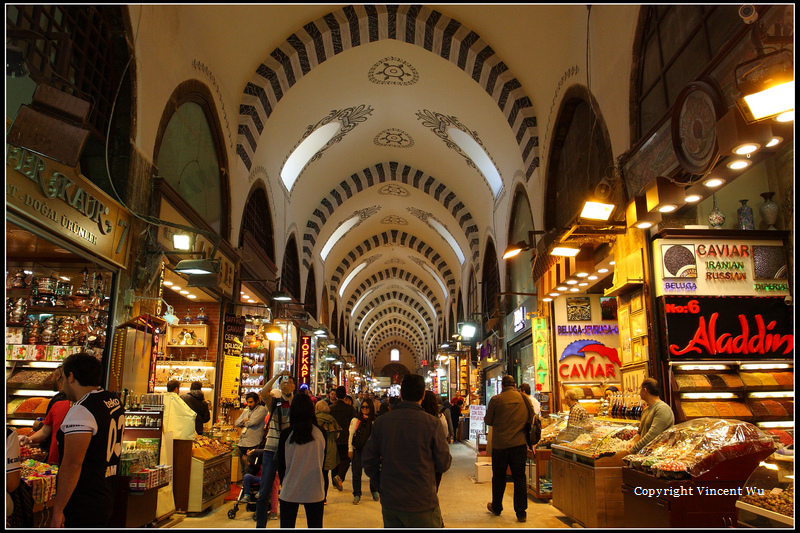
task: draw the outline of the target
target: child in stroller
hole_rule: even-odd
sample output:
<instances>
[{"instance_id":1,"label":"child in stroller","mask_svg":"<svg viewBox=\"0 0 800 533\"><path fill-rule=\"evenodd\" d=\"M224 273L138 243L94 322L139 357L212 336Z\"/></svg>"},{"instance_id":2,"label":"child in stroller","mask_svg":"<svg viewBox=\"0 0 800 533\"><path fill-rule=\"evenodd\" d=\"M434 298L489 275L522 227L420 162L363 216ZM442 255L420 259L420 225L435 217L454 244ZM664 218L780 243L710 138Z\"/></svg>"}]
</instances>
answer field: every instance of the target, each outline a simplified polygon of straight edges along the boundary
<instances>
[{"instance_id":1,"label":"child in stroller","mask_svg":"<svg viewBox=\"0 0 800 533\"><path fill-rule=\"evenodd\" d=\"M242 489L232 509L228 511L228 519L234 519L238 511L239 504L245 504L248 511L254 512L260 486L262 457L263 447L259 447L248 451L243 457L243 461L246 463Z\"/></svg>"}]
</instances>

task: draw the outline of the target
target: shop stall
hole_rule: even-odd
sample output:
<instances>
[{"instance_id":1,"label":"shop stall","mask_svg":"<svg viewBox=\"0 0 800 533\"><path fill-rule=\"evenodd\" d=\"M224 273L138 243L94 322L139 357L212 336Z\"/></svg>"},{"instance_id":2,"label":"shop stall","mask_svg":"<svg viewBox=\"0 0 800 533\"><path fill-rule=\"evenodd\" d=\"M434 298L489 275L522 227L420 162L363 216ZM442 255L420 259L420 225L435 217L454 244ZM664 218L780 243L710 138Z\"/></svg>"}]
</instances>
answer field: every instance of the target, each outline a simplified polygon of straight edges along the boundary
<instances>
[{"instance_id":1,"label":"shop stall","mask_svg":"<svg viewBox=\"0 0 800 533\"><path fill-rule=\"evenodd\" d=\"M783 448L760 463L750 476L744 485L743 492L736 502L739 527L758 528L794 528L794 460L793 449Z\"/></svg>"},{"instance_id":2,"label":"shop stall","mask_svg":"<svg viewBox=\"0 0 800 533\"><path fill-rule=\"evenodd\" d=\"M7 146L6 189L6 392L8 423L13 426L29 426L44 412L49 398L54 394L49 375L68 355L78 352L92 353L102 361L106 386L111 390L119 390L110 375L109 352L119 271L126 268L128 259L130 214L76 170L15 146ZM51 184L63 193L52 196L45 184Z\"/></svg>"},{"instance_id":3,"label":"shop stall","mask_svg":"<svg viewBox=\"0 0 800 533\"><path fill-rule=\"evenodd\" d=\"M621 490L622 482L622 459L627 453L627 445L638 432L637 425L623 423L591 421L582 428L569 427L560 432L551 446L552 480L552 505L585 527L598 528L615 528L624 527L624 514Z\"/></svg>"}]
</instances>

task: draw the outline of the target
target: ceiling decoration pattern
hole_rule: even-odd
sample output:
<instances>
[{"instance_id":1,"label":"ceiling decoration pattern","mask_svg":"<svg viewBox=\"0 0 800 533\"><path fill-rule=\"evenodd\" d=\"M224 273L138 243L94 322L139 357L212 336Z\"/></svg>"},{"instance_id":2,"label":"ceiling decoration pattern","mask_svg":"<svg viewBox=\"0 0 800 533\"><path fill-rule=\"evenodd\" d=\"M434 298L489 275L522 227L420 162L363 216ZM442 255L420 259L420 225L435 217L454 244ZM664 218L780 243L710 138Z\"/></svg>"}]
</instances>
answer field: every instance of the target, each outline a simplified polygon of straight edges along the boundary
<instances>
[{"instance_id":1,"label":"ceiling decoration pattern","mask_svg":"<svg viewBox=\"0 0 800 533\"><path fill-rule=\"evenodd\" d=\"M299 174L292 187L292 189L299 179L310 165L321 158L326 150L341 141L346 134L350 132L360 124L366 121L374 110L371 106L364 104L339 110L333 110L325 117L313 125L308 126L301 138L286 155L281 166L283 168L291 155L298 147L301 143L319 128L333 122L338 122L340 126L336 134L321 148L310 158ZM287 191L290 195L292 191Z\"/></svg>"},{"instance_id":2,"label":"ceiling decoration pattern","mask_svg":"<svg viewBox=\"0 0 800 533\"><path fill-rule=\"evenodd\" d=\"M417 112L417 118L421 121L423 126L429 129L438 137L443 141L448 148L453 150L466 160L464 161L482 177L493 198L494 196L490 183L475 163L450 137L447 127L451 126L456 128L470 136L483 150L489 158L499 173L498 165L486 148L484 144L480 139L476 132L471 130L461 123L457 117L445 115L425 109Z\"/></svg>"},{"instance_id":3,"label":"ceiling decoration pattern","mask_svg":"<svg viewBox=\"0 0 800 533\"><path fill-rule=\"evenodd\" d=\"M433 306L436 314L439 315L443 312L438 299L425 283L413 274L400 268L393 267L380 271L363 281L353 292L348 301L346 308L348 315L352 310L352 305L357 301L360 294L366 290L372 285L384 280L401 280L409 282L418 287L422 293L426 296Z\"/></svg>"},{"instance_id":4,"label":"ceiling decoration pattern","mask_svg":"<svg viewBox=\"0 0 800 533\"><path fill-rule=\"evenodd\" d=\"M368 348L371 348L373 342L392 336L400 336L409 339L417 349L415 351L422 353L426 350L426 343L418 332L406 322L395 318L378 324L368 334L365 339Z\"/></svg>"},{"instance_id":5,"label":"ceiling decoration pattern","mask_svg":"<svg viewBox=\"0 0 800 533\"><path fill-rule=\"evenodd\" d=\"M381 220L381 224L388 225L395 225L406 226L408 225L408 221L401 217L396 215L390 215Z\"/></svg>"},{"instance_id":6,"label":"ceiling decoration pattern","mask_svg":"<svg viewBox=\"0 0 800 533\"><path fill-rule=\"evenodd\" d=\"M433 317L410 295L402 293L393 292L390 294L382 294L378 295L364 307L357 317L353 320L352 324L361 324L371 309L387 304L391 306L396 306L400 304L406 304L420 314L428 328L432 330Z\"/></svg>"},{"instance_id":7,"label":"ceiling decoration pattern","mask_svg":"<svg viewBox=\"0 0 800 533\"><path fill-rule=\"evenodd\" d=\"M309 217L303 240L303 265L310 269L312 252L322 227L335 211L347 200L366 189L381 183L396 181L415 188L431 196L445 207L452 215L463 231L471 250L473 263L476 263L479 257L479 233L477 225L473 223L473 218L463 202L447 186L421 171L397 162L388 162L374 165L350 176L327 194ZM386 190L400 192L395 183L393 188Z\"/></svg>"},{"instance_id":8,"label":"ceiling decoration pattern","mask_svg":"<svg viewBox=\"0 0 800 533\"><path fill-rule=\"evenodd\" d=\"M357 329L361 331L367 331L376 322L385 317L396 316L400 316L416 325L428 337L430 337L432 326L430 323L421 323L418 316L406 309L392 304L391 306L376 312L374 316L370 316L368 320L359 324ZM430 338L426 339L430 342Z\"/></svg>"},{"instance_id":9,"label":"ceiling decoration pattern","mask_svg":"<svg viewBox=\"0 0 800 533\"><path fill-rule=\"evenodd\" d=\"M425 352L424 344L420 344L415 338L410 331L405 328L395 325L385 327L382 331L371 332L365 339L366 347L367 351L372 351L373 343L380 343L385 340L395 337L406 339L412 344L414 348L413 353L420 354L424 354Z\"/></svg>"},{"instance_id":10,"label":"ceiling decoration pattern","mask_svg":"<svg viewBox=\"0 0 800 533\"><path fill-rule=\"evenodd\" d=\"M248 170L253 166L255 154L266 122L285 93L301 78L331 57L362 44L388 39L401 41L421 47L449 61L465 72L493 98L515 136L523 159L527 181L539 165L539 145L537 121L530 98L525 93L521 85L489 45L480 36L457 21L427 7L416 5L355 5L342 8L305 25L274 50L259 66L244 90L239 110L240 117L236 152Z\"/></svg>"},{"instance_id":11,"label":"ceiling decoration pattern","mask_svg":"<svg viewBox=\"0 0 800 533\"><path fill-rule=\"evenodd\" d=\"M395 245L407 247L423 255L432 265L436 267L447 285L451 295L455 293L455 279L445 260L432 248L423 241L415 236L398 230L391 230L366 239L347 254L331 276L331 285L334 290L338 289L339 283L351 265L355 265L362 256L375 248L385 245Z\"/></svg>"},{"instance_id":12,"label":"ceiling decoration pattern","mask_svg":"<svg viewBox=\"0 0 800 533\"><path fill-rule=\"evenodd\" d=\"M407 189L399 185L392 183L384 186L379 189L378 194L382 195L387 196L410 197L410 193Z\"/></svg>"},{"instance_id":13,"label":"ceiling decoration pattern","mask_svg":"<svg viewBox=\"0 0 800 533\"><path fill-rule=\"evenodd\" d=\"M419 75L416 69L408 62L400 58L389 56L378 61L371 67L368 73L368 79L373 83L381 85L392 85L409 86L415 84L419 79Z\"/></svg>"},{"instance_id":14,"label":"ceiling decoration pattern","mask_svg":"<svg viewBox=\"0 0 800 533\"><path fill-rule=\"evenodd\" d=\"M415 142L411 135L401 129L395 128L389 128L379 133L373 140L374 144L381 147L406 148L410 148L414 146Z\"/></svg>"}]
</instances>

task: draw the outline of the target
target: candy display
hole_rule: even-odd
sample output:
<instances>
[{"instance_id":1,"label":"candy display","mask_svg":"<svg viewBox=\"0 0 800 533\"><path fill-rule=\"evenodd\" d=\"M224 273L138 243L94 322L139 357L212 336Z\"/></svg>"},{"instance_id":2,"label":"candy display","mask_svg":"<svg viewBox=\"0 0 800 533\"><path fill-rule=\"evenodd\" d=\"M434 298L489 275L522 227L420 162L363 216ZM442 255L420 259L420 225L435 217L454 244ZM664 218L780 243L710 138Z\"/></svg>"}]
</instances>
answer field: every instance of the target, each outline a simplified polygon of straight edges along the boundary
<instances>
[{"instance_id":1,"label":"candy display","mask_svg":"<svg viewBox=\"0 0 800 533\"><path fill-rule=\"evenodd\" d=\"M543 427L540 440L536 448L546 449L556 442L557 435L566 428L567 422L567 418L562 418L562 419Z\"/></svg>"},{"instance_id":2,"label":"candy display","mask_svg":"<svg viewBox=\"0 0 800 533\"><path fill-rule=\"evenodd\" d=\"M192 456L204 460L210 459L226 453L231 453L232 447L220 440L211 438L201 435L196 435L195 440L192 446Z\"/></svg>"},{"instance_id":3,"label":"candy display","mask_svg":"<svg viewBox=\"0 0 800 533\"><path fill-rule=\"evenodd\" d=\"M674 426L666 430L637 454L627 456L622 460L629 466L647 471L657 476L676 477L700 476L723 461L747 455L774 451L776 447L773 438L752 424L734 420L698 418Z\"/></svg>"},{"instance_id":4,"label":"candy display","mask_svg":"<svg viewBox=\"0 0 800 533\"><path fill-rule=\"evenodd\" d=\"M21 477L31 489L33 499L35 503L45 503L49 500L54 497L56 489L56 477L59 467L43 463L32 459L28 459L21 462Z\"/></svg>"}]
</instances>

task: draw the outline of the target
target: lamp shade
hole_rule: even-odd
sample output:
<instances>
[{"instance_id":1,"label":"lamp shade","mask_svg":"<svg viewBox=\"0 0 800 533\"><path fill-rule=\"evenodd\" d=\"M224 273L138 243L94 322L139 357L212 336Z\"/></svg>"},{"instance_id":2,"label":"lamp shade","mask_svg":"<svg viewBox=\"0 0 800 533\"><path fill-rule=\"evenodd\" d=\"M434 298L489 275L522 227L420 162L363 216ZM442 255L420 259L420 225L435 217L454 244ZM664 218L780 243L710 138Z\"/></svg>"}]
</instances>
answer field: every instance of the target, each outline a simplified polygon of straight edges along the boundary
<instances>
[{"instance_id":1,"label":"lamp shade","mask_svg":"<svg viewBox=\"0 0 800 533\"><path fill-rule=\"evenodd\" d=\"M684 189L663 176L659 176L652 180L645 192L647 210L651 212L655 210L662 213L674 211L685 203L685 198Z\"/></svg>"},{"instance_id":2,"label":"lamp shade","mask_svg":"<svg viewBox=\"0 0 800 533\"><path fill-rule=\"evenodd\" d=\"M746 122L751 123L773 117L794 109L794 83L793 52L789 50L779 50L767 54L759 55L754 59L738 65L735 70L735 81L741 95L735 102Z\"/></svg>"},{"instance_id":3,"label":"lamp shade","mask_svg":"<svg viewBox=\"0 0 800 533\"><path fill-rule=\"evenodd\" d=\"M189 259L180 261L173 270L176 272L187 274L213 274L219 271L219 260L203 259Z\"/></svg>"},{"instance_id":4,"label":"lamp shade","mask_svg":"<svg viewBox=\"0 0 800 533\"><path fill-rule=\"evenodd\" d=\"M573 257L577 255L580 251L580 247L576 245L568 244L564 243L560 243L551 250L550 255L557 256Z\"/></svg>"},{"instance_id":5,"label":"lamp shade","mask_svg":"<svg viewBox=\"0 0 800 533\"><path fill-rule=\"evenodd\" d=\"M523 250L527 247L527 243L520 241L520 242L508 246L504 253L502 257L504 259L508 259L513 257L519 254Z\"/></svg>"},{"instance_id":6,"label":"lamp shade","mask_svg":"<svg viewBox=\"0 0 800 533\"><path fill-rule=\"evenodd\" d=\"M472 339L477 331L478 327L476 323L471 321L468 321L461 324L460 331L460 335L465 339Z\"/></svg>"},{"instance_id":7,"label":"lamp shade","mask_svg":"<svg viewBox=\"0 0 800 533\"><path fill-rule=\"evenodd\" d=\"M289 294L282 290L281 290L274 292L271 296L272 299L276 301L290 301L292 298Z\"/></svg>"},{"instance_id":8,"label":"lamp shade","mask_svg":"<svg viewBox=\"0 0 800 533\"><path fill-rule=\"evenodd\" d=\"M279 342L283 341L283 334L279 326L275 325L271 325L264 328L265 335L269 341L274 341Z\"/></svg>"},{"instance_id":9,"label":"lamp shade","mask_svg":"<svg viewBox=\"0 0 800 533\"><path fill-rule=\"evenodd\" d=\"M626 219L627 227L632 228L646 229L661 221L660 213L656 211L651 214L647 209L647 202L645 196L637 196L628 204L626 212Z\"/></svg>"}]
</instances>

